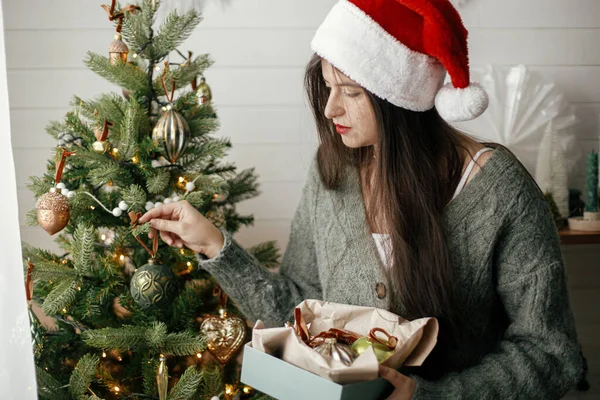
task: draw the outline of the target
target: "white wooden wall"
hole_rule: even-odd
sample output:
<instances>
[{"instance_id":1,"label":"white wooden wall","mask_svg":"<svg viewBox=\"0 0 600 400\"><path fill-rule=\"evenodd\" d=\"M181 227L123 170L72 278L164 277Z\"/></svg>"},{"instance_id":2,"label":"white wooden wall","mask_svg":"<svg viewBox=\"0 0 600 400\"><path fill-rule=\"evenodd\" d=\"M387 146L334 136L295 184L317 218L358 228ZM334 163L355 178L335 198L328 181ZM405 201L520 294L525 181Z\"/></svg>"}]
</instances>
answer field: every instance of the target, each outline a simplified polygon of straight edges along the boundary
<instances>
[{"instance_id":1,"label":"white wooden wall","mask_svg":"<svg viewBox=\"0 0 600 400\"><path fill-rule=\"evenodd\" d=\"M223 9L213 0L205 10L205 21L181 49L210 54L217 63L205 73L213 91L222 126L219 134L230 137L234 145L229 157L241 168L255 167L260 179L262 196L240 204L241 211L256 215L256 226L241 231L238 237L242 244L249 245L266 240L278 240L282 248L286 247L290 221L298 201L308 164L316 143L311 117L304 98L302 83L304 66L311 54L309 45L312 34L336 0L233 0L231 7ZM104 53L114 33L98 0L4 0L7 55L13 141L19 196L21 224L25 212L33 207L33 197L25 187L28 176L41 174L55 144L42 128L51 120L61 119L68 109L68 102L73 94L88 98L115 88L85 69L82 60L88 50ZM579 145L585 152L599 147L600 81L600 0L467 0L460 10L470 31L471 65L523 63L559 85L573 104L582 122L578 130ZM595 383L600 385L600 350L597 339L600 335L600 315L592 304L599 304L600 252L597 245L565 249L575 310L583 342L593 368ZM41 229L22 226L23 241L39 246L53 248L51 240ZM583 187L582 168L571 179L575 187Z\"/></svg>"}]
</instances>

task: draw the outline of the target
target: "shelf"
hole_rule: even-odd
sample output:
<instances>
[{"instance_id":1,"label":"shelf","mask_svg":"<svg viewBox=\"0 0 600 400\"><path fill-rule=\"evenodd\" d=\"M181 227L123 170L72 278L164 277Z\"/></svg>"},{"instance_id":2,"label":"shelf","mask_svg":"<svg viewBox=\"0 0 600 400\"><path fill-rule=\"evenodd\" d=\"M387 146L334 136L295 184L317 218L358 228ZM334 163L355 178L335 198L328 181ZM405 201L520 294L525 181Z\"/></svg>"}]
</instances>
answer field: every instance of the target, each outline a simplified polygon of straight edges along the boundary
<instances>
[{"instance_id":1,"label":"shelf","mask_svg":"<svg viewBox=\"0 0 600 400\"><path fill-rule=\"evenodd\" d=\"M561 242L564 245L570 245L593 244L600 244L600 231L595 232L593 231L580 231L572 230L568 228L565 228L559 231Z\"/></svg>"}]
</instances>

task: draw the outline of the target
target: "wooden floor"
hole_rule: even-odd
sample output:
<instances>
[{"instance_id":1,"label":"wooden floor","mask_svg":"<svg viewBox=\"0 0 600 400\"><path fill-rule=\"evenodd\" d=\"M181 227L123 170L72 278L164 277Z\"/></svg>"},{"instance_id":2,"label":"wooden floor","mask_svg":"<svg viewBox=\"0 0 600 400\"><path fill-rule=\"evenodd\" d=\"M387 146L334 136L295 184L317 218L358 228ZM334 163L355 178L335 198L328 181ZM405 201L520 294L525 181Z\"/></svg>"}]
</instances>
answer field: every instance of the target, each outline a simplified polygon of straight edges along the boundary
<instances>
[{"instance_id":1,"label":"wooden floor","mask_svg":"<svg viewBox=\"0 0 600 400\"><path fill-rule=\"evenodd\" d=\"M591 386L590 391L584 392L573 390L563 399L572 400L583 400L600 399L600 245L565 245L563 249L568 279L572 307L575 316L579 339L589 368L588 379Z\"/></svg>"}]
</instances>

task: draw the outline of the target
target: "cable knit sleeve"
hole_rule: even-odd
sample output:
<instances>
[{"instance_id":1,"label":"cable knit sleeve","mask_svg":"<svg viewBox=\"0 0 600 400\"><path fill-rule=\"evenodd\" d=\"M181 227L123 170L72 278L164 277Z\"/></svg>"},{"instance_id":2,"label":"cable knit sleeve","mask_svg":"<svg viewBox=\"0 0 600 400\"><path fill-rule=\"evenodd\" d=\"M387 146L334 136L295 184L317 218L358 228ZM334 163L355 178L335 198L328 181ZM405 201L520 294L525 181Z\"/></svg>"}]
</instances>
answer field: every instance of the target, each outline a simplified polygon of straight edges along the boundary
<instances>
[{"instance_id":1,"label":"cable knit sleeve","mask_svg":"<svg viewBox=\"0 0 600 400\"><path fill-rule=\"evenodd\" d=\"M448 374L436 381L427 381L418 376L408 375L418 382L413 399L559 399L575 385L581 373L582 365L573 317L568 296L567 283L558 235L548 206L540 191L533 189L524 192L510 205L496 244L494 266L497 276L497 292L509 319L509 325L494 352L487 355L478 364L460 372Z\"/></svg>"},{"instance_id":2,"label":"cable knit sleeve","mask_svg":"<svg viewBox=\"0 0 600 400\"><path fill-rule=\"evenodd\" d=\"M271 272L264 267L235 241L229 232L223 231L225 240L222 250L212 259L204 260L199 257L200 267L212 274L223 289L231 298L247 318L253 321L262 320L267 327L283 326L284 322L292 318L293 308L303 300L309 298L318 299L322 296L318 270L316 264L315 248L313 234L314 205L318 181L316 165L316 159L313 159L301 198L292 221L289 241L278 273Z\"/></svg>"}]
</instances>

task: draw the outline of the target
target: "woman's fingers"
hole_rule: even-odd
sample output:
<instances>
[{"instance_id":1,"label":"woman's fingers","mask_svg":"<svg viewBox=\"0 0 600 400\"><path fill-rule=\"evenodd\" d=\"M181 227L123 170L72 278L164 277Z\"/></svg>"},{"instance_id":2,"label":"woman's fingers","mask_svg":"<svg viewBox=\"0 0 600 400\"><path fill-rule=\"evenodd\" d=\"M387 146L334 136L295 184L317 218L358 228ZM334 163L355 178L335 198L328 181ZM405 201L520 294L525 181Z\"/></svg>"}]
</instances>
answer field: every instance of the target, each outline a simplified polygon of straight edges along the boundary
<instances>
[{"instance_id":1,"label":"woman's fingers","mask_svg":"<svg viewBox=\"0 0 600 400\"><path fill-rule=\"evenodd\" d=\"M173 236L169 233L164 231L160 231L160 236L163 242L164 242L170 246L172 246L175 240L174 240Z\"/></svg>"},{"instance_id":2,"label":"woman's fingers","mask_svg":"<svg viewBox=\"0 0 600 400\"><path fill-rule=\"evenodd\" d=\"M159 219L155 218L150 221L151 227L159 231L164 231L174 233L180 236L181 223L178 221L174 221L163 219Z\"/></svg>"},{"instance_id":3,"label":"woman's fingers","mask_svg":"<svg viewBox=\"0 0 600 400\"><path fill-rule=\"evenodd\" d=\"M174 212L179 206L178 203L168 203L152 209L146 213L139 219L139 223L145 223L153 219L158 218L166 218L170 219L171 216Z\"/></svg>"}]
</instances>

